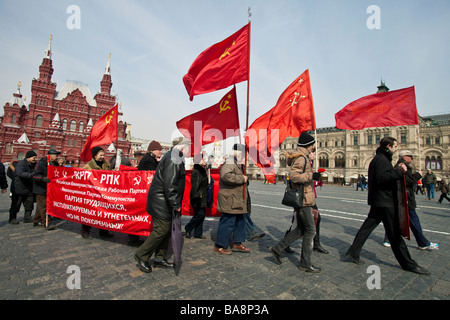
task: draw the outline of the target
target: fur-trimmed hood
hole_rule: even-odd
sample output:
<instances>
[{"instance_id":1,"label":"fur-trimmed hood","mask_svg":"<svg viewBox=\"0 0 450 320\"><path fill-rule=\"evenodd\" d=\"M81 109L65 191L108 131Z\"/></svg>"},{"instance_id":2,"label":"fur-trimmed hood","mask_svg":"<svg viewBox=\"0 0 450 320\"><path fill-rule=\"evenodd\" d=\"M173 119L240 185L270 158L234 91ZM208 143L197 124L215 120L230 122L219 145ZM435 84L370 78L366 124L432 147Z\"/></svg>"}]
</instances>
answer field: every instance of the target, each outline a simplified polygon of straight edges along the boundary
<instances>
[{"instance_id":1,"label":"fur-trimmed hood","mask_svg":"<svg viewBox=\"0 0 450 320\"><path fill-rule=\"evenodd\" d=\"M300 147L297 150L285 151L286 161L287 165L290 166L291 166L295 159L296 159L300 156L303 156L307 158L308 159L309 152L304 148Z\"/></svg>"}]
</instances>

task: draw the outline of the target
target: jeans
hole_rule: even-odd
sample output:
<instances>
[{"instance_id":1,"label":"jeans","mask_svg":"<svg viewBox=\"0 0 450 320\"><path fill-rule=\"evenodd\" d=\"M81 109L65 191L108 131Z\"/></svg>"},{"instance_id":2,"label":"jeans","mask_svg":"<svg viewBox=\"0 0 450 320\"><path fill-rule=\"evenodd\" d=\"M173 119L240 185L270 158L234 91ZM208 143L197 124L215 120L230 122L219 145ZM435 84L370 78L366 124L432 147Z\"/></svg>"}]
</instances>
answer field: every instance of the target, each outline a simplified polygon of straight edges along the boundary
<instances>
[{"instance_id":1,"label":"jeans","mask_svg":"<svg viewBox=\"0 0 450 320\"><path fill-rule=\"evenodd\" d=\"M296 210L297 218L297 224L295 228L287 233L284 238L279 241L273 248L276 253L281 254L284 250L287 247L302 236L302 231L304 231L301 256L300 261L300 266L306 267L310 267L312 265L311 260L311 256L313 249L313 240L315 236L316 232L312 210L312 207L303 207L297 212Z\"/></svg>"},{"instance_id":2,"label":"jeans","mask_svg":"<svg viewBox=\"0 0 450 320\"><path fill-rule=\"evenodd\" d=\"M430 244L430 243L424 235L421 226L420 221L415 209L410 209L409 212L410 224L410 228L413 233L417 243L419 247L423 247L431 245Z\"/></svg>"},{"instance_id":3,"label":"jeans","mask_svg":"<svg viewBox=\"0 0 450 320\"><path fill-rule=\"evenodd\" d=\"M407 270L411 270L416 268L417 264L411 257L401 234L397 211L392 207L379 207L371 206L368 216L365 220L357 233L351 246L346 253L355 258L359 258L363 245L374 229L378 226L382 221L393 252L402 269Z\"/></svg>"},{"instance_id":4,"label":"jeans","mask_svg":"<svg viewBox=\"0 0 450 320\"><path fill-rule=\"evenodd\" d=\"M426 186L427 190L427 198L430 199L434 199L434 197L435 189L434 184L430 184Z\"/></svg>"},{"instance_id":5,"label":"jeans","mask_svg":"<svg viewBox=\"0 0 450 320\"><path fill-rule=\"evenodd\" d=\"M185 227L186 232L188 233L192 232L193 229L194 231L194 237L198 238L202 236L203 232L203 224L206 214L205 208L199 208L198 210L194 212L194 216L192 217L190 221Z\"/></svg>"},{"instance_id":6,"label":"jeans","mask_svg":"<svg viewBox=\"0 0 450 320\"><path fill-rule=\"evenodd\" d=\"M222 213L219 222L217 232L217 239L215 245L218 248L227 248L229 244L231 239L233 243L239 244L245 241L245 221L244 214L234 214Z\"/></svg>"},{"instance_id":7,"label":"jeans","mask_svg":"<svg viewBox=\"0 0 450 320\"><path fill-rule=\"evenodd\" d=\"M247 239L251 239L256 234L254 226L252 219L251 221L250 213L246 213L245 215L244 213L245 223L245 231Z\"/></svg>"}]
</instances>

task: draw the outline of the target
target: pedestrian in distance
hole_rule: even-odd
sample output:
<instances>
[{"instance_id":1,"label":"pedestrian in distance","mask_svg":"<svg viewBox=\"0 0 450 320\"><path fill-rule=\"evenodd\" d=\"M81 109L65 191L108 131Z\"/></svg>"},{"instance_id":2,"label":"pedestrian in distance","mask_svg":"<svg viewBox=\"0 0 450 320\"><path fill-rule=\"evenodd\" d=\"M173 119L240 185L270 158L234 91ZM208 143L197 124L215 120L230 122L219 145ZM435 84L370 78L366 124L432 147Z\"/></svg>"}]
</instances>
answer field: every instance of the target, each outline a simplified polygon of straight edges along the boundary
<instances>
[{"instance_id":1,"label":"pedestrian in distance","mask_svg":"<svg viewBox=\"0 0 450 320\"><path fill-rule=\"evenodd\" d=\"M92 151L92 159L82 168L88 170L110 170L110 165L104 158L105 154L104 150L100 147L96 147L92 148L91 153ZM90 240L93 238L90 234L91 226L86 225L82 224L81 227L81 234L84 239ZM99 229L99 234L100 238L104 238L104 239L113 237L114 235L108 232L108 230L103 229Z\"/></svg>"},{"instance_id":2,"label":"pedestrian in distance","mask_svg":"<svg viewBox=\"0 0 450 320\"><path fill-rule=\"evenodd\" d=\"M41 158L38 162L35 171L34 170L33 193L35 194L37 206L35 215L33 221L35 227L40 226L44 227L48 230L52 230L54 227L50 227L48 217L46 213L46 208L47 184L51 180L47 177L48 165L59 166L59 164L57 161L57 156L61 153L54 148L50 148L47 156Z\"/></svg>"},{"instance_id":3,"label":"pedestrian in distance","mask_svg":"<svg viewBox=\"0 0 450 320\"><path fill-rule=\"evenodd\" d=\"M441 194L439 200L437 201L440 205L441 204L444 198L448 201L450 202L450 198L447 195L447 194L449 191L449 186L446 181L446 179L442 179L442 183L440 188Z\"/></svg>"},{"instance_id":4,"label":"pedestrian in distance","mask_svg":"<svg viewBox=\"0 0 450 320\"><path fill-rule=\"evenodd\" d=\"M357 181L356 184L356 191L358 191L358 188L361 188L361 191L365 191L364 190L362 183L362 175L358 175Z\"/></svg>"},{"instance_id":5,"label":"pedestrian in distance","mask_svg":"<svg viewBox=\"0 0 450 320\"><path fill-rule=\"evenodd\" d=\"M19 211L22 203L25 211L23 223L32 223L33 221L31 216L34 208L33 179L34 171L36 163L37 154L33 151L28 151L25 156L25 159L18 161L14 171L14 193L12 193L12 201L9 213L9 224L18 224L17 218L17 214Z\"/></svg>"},{"instance_id":6,"label":"pedestrian in distance","mask_svg":"<svg viewBox=\"0 0 450 320\"><path fill-rule=\"evenodd\" d=\"M1 161L0 163L0 185L1 193L5 193L7 192L8 184L6 177L6 174L5 167Z\"/></svg>"},{"instance_id":7,"label":"pedestrian in distance","mask_svg":"<svg viewBox=\"0 0 450 320\"><path fill-rule=\"evenodd\" d=\"M251 212L250 196L248 190L249 181L244 171L243 164L245 152L245 145L239 144L234 144L231 155L226 160L224 164L220 167L219 190L217 202L217 207L221 214L217 230L217 238L214 247L214 253L229 255L233 252L238 252L249 253L251 249L243 245L245 238L245 219L244 214ZM231 251L227 249L230 242L232 242Z\"/></svg>"},{"instance_id":8,"label":"pedestrian in distance","mask_svg":"<svg viewBox=\"0 0 450 320\"><path fill-rule=\"evenodd\" d=\"M303 236L303 240L299 268L302 271L318 273L321 269L313 265L311 259L314 243L314 239L316 232L312 208L316 204L314 193L314 181L320 181L320 173L313 172L310 161L308 160L309 154L315 150L315 139L307 133L303 132L298 139L297 152L289 161L290 169L289 175L292 188L298 189L300 184L304 184L303 207L295 210L297 222L297 226L289 232L277 243L272 247L269 248L277 264L281 264L281 253L293 242Z\"/></svg>"},{"instance_id":9,"label":"pedestrian in distance","mask_svg":"<svg viewBox=\"0 0 450 320\"><path fill-rule=\"evenodd\" d=\"M404 163L407 169L405 174L406 190L408 202L409 218L410 224L410 228L415 238L419 249L424 250L428 249L431 250L439 248L439 244L430 242L424 235L422 229L419 217L416 211L416 201L414 191L414 187L415 181L422 179L422 171L413 171L412 165L413 159L413 153L409 150L404 150L399 153L399 159L394 168L395 170L402 163ZM385 233L385 239L383 243L384 246L389 247L390 245L389 241Z\"/></svg>"},{"instance_id":10,"label":"pedestrian in distance","mask_svg":"<svg viewBox=\"0 0 450 320\"><path fill-rule=\"evenodd\" d=\"M370 163L368 175L369 188L368 193L368 202L370 209L368 216L362 224L345 256L346 260L358 264L364 263L360 258L360 253L365 242L376 227L382 222L389 240L393 252L402 269L408 271L420 274L429 274L429 271L419 266L411 257L401 234L398 215L398 203L399 201L397 191L398 190L397 181L403 179L403 175L407 172L407 168L405 164L401 162L395 169L391 163L393 155L397 150L397 142L395 138L389 137L385 137L381 140L375 156Z\"/></svg>"},{"instance_id":11,"label":"pedestrian in distance","mask_svg":"<svg viewBox=\"0 0 450 320\"><path fill-rule=\"evenodd\" d=\"M191 141L182 138L174 139L172 149L164 155L158 164L147 197L147 213L152 216L153 230L142 245L137 249L134 257L138 264L139 269L146 273L152 272L152 268L149 262L149 260L153 253L156 253L153 265L155 267L167 268L175 266L167 261L167 251L171 237L171 233L173 214L181 215L182 203L185 186L185 166L184 157L189 153Z\"/></svg>"},{"instance_id":12,"label":"pedestrian in distance","mask_svg":"<svg viewBox=\"0 0 450 320\"><path fill-rule=\"evenodd\" d=\"M423 184L425 187L427 191L427 200L431 200L434 199L435 191L435 185L437 180L436 176L432 171L431 169L428 169L427 172L423 178Z\"/></svg>"}]
</instances>

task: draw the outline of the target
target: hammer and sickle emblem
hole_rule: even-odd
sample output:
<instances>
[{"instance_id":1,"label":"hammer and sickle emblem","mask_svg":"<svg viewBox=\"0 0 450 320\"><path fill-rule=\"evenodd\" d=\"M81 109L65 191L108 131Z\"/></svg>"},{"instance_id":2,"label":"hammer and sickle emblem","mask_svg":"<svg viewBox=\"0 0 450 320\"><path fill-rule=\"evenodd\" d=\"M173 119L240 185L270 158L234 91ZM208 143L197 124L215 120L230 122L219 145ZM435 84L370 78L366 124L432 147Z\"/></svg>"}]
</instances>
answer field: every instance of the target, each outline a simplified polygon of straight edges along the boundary
<instances>
[{"instance_id":1,"label":"hammer and sickle emblem","mask_svg":"<svg viewBox=\"0 0 450 320\"><path fill-rule=\"evenodd\" d=\"M134 185L139 185L141 181L141 177L140 176L136 176L133 180L134 181Z\"/></svg>"},{"instance_id":2,"label":"hammer and sickle emblem","mask_svg":"<svg viewBox=\"0 0 450 320\"><path fill-rule=\"evenodd\" d=\"M227 100L222 100L219 105L220 109L219 114L223 111L225 111L232 108L230 106L229 104L229 101ZM231 95L229 95L228 98L231 98Z\"/></svg>"},{"instance_id":3,"label":"hammer and sickle emblem","mask_svg":"<svg viewBox=\"0 0 450 320\"><path fill-rule=\"evenodd\" d=\"M108 125L112 120L114 112L113 110L112 113L112 114L106 117L105 120Z\"/></svg>"},{"instance_id":4,"label":"hammer and sickle emblem","mask_svg":"<svg viewBox=\"0 0 450 320\"><path fill-rule=\"evenodd\" d=\"M226 49L222 55L220 56L219 60L220 60L228 55L230 55L229 49L232 47L228 47L230 48L226 48ZM235 41L233 41L232 46L235 44Z\"/></svg>"}]
</instances>

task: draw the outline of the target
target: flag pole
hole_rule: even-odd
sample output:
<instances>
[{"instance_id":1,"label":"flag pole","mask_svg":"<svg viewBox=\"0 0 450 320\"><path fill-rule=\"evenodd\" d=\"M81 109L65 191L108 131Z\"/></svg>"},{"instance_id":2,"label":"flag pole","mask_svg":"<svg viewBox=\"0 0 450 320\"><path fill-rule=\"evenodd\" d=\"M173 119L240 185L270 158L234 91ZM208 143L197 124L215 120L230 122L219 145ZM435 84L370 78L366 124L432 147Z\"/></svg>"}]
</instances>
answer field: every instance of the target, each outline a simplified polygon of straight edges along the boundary
<instances>
[{"instance_id":1,"label":"flag pole","mask_svg":"<svg viewBox=\"0 0 450 320\"><path fill-rule=\"evenodd\" d=\"M421 142L420 133L420 120L419 123L417 126L417 131L418 145L419 161L419 171L421 171L421 164L422 166L421 157L421 144L420 140ZM424 170L426 169L424 166Z\"/></svg>"},{"instance_id":2,"label":"flag pole","mask_svg":"<svg viewBox=\"0 0 450 320\"><path fill-rule=\"evenodd\" d=\"M315 160L315 171L318 172L318 150L317 135L317 131L316 129L314 130L315 134L316 147Z\"/></svg>"},{"instance_id":3,"label":"flag pole","mask_svg":"<svg viewBox=\"0 0 450 320\"><path fill-rule=\"evenodd\" d=\"M250 6L248 9L248 26L249 24L248 33L248 39L247 54L248 62L247 89L247 94L246 115L246 127L245 131L247 132L248 128L249 116L249 101L250 79L250 58L251 28L251 15L252 17ZM247 167L248 149L249 148L245 147L244 160L244 175L247 176ZM246 187L245 183L244 185L243 192L243 199L245 199Z\"/></svg>"}]
</instances>

